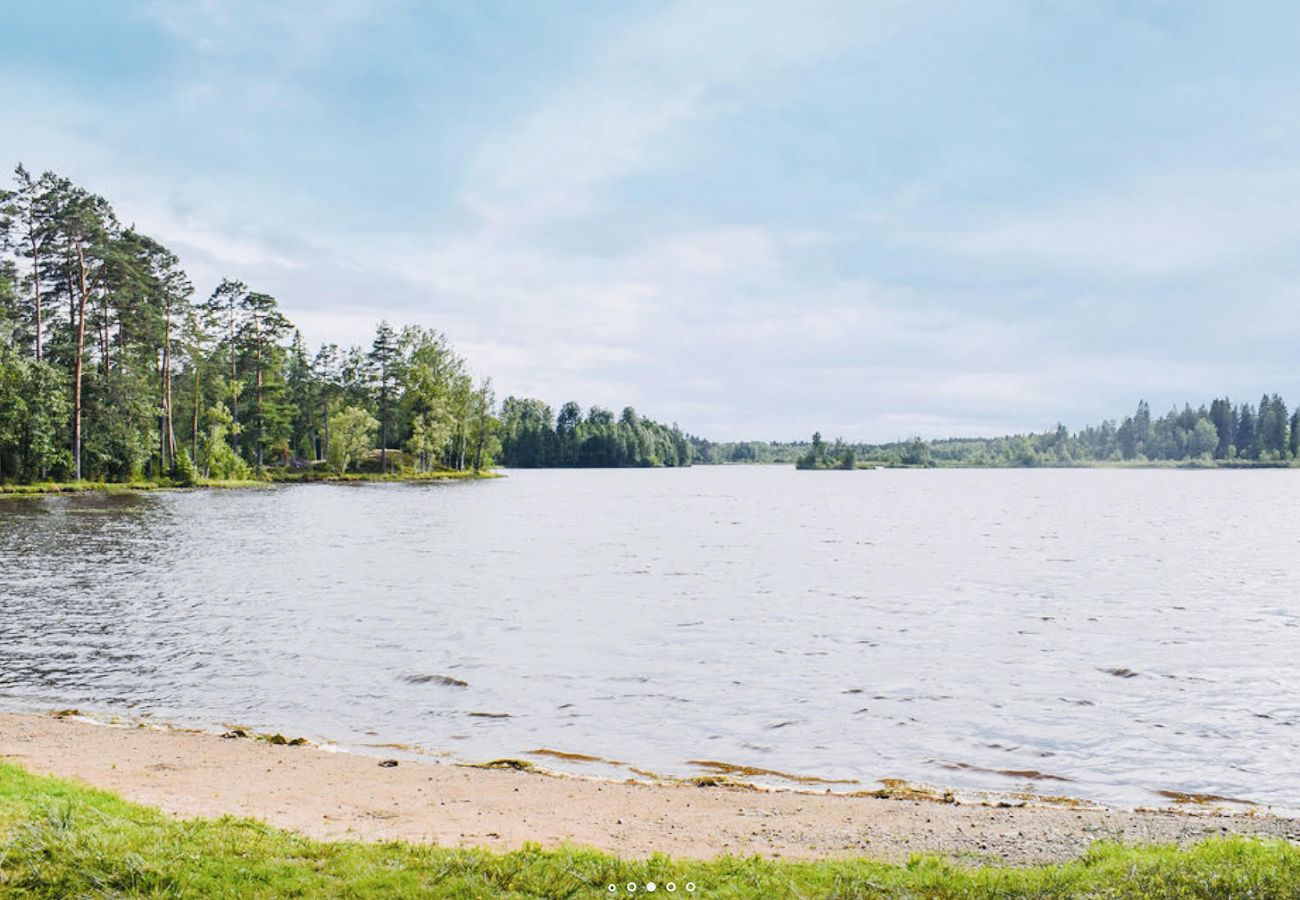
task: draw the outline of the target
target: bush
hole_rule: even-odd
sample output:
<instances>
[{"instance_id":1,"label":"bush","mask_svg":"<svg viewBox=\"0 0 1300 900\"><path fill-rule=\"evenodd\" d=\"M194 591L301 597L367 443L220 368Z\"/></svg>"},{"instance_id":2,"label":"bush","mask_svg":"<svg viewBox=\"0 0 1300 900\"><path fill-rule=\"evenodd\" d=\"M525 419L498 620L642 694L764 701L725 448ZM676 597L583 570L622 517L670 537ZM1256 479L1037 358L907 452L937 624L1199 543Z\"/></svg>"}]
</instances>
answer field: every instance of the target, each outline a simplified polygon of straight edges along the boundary
<instances>
[{"instance_id":1,"label":"bush","mask_svg":"<svg viewBox=\"0 0 1300 900\"><path fill-rule=\"evenodd\" d=\"M174 459L171 474L173 481L182 486L195 486L198 482L198 472L187 450L182 448L177 453Z\"/></svg>"}]
</instances>

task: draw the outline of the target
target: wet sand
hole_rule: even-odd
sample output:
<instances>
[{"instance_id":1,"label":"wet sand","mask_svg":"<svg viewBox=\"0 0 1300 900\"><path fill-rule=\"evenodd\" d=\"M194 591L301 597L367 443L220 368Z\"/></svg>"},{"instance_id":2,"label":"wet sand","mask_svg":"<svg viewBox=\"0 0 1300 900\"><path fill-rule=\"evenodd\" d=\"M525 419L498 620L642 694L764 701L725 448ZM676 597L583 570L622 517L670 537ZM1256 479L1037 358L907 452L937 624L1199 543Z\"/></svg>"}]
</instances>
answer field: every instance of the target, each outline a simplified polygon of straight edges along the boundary
<instances>
[{"instance_id":1,"label":"wet sand","mask_svg":"<svg viewBox=\"0 0 1300 900\"><path fill-rule=\"evenodd\" d=\"M1237 813L1202 808L1138 811L1029 805L1008 807L805 792L618 782L520 771L470 768L449 763L401 757L396 766L380 766L382 758L189 731L97 724L77 718L0 713L0 756L35 772L75 779L182 817L248 816L319 839L397 840L507 850L526 843L587 845L628 858L656 853L702 858L726 854L796 858L867 856L895 861L917 852L1019 863L1058 861L1076 856L1099 838L1132 842L1186 842L1228 833L1283 836L1300 842L1300 820L1256 811Z\"/></svg>"}]
</instances>

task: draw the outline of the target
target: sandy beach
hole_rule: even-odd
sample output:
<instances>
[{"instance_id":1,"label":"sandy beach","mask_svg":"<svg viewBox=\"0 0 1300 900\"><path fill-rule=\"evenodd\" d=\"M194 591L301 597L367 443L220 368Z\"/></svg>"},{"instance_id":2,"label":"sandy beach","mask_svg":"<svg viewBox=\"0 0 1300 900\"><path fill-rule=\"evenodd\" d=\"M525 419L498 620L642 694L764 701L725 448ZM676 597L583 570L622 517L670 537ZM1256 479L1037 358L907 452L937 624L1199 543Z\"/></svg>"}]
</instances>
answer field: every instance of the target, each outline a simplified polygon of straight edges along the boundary
<instances>
[{"instance_id":1,"label":"sandy beach","mask_svg":"<svg viewBox=\"0 0 1300 900\"><path fill-rule=\"evenodd\" d=\"M1018 863L1064 860L1078 855L1097 839L1121 839L1128 842L1187 842L1218 834L1277 835L1300 841L1300 820L1251 810L1243 813L1195 807L1142 812L1084 807L958 803L735 787L629 783L523 771L474 768L402 756L395 765L380 765L384 758L184 730L103 725L79 718L0 713L0 756L35 772L75 779L182 817L246 816L321 839L396 840L507 850L532 841L548 847L566 843L593 847L629 858L659 853L702 859L724 854L793 858L865 856L895 861L917 852Z\"/></svg>"}]
</instances>

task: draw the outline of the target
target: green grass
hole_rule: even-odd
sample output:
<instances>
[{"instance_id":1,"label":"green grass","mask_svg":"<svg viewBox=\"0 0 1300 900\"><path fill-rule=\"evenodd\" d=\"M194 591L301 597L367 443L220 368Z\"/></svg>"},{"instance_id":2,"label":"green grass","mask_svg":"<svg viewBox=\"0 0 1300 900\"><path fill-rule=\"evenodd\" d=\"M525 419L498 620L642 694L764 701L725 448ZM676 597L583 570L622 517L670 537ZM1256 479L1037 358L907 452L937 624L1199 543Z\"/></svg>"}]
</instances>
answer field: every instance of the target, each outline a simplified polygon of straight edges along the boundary
<instances>
[{"instance_id":1,"label":"green grass","mask_svg":"<svg viewBox=\"0 0 1300 900\"><path fill-rule=\"evenodd\" d=\"M1081 859L1064 865L1030 868L960 866L925 856L897 865L864 860L793 862L747 859L622 861L598 852L575 848L546 851L533 847L506 854L405 845L313 841L248 820L232 819L181 821L68 781L35 776L12 764L0 763L0 896L55 898L141 896L168 897L325 897L573 898L629 896L624 887L611 894L608 884L675 882L675 896L715 897L960 898L1072 897L1123 898L1292 898L1300 896L1300 849L1281 841L1215 839L1183 850L1170 847L1132 848L1099 843ZM687 881L697 885L694 894L684 892Z\"/></svg>"},{"instance_id":2,"label":"green grass","mask_svg":"<svg viewBox=\"0 0 1300 900\"><path fill-rule=\"evenodd\" d=\"M381 482L404 483L483 479L501 477L498 473L486 469L478 471L472 470L439 469L428 472L405 470L385 473L352 471L341 475L322 470L294 471L268 470L268 479L274 483L357 482Z\"/></svg>"},{"instance_id":3,"label":"green grass","mask_svg":"<svg viewBox=\"0 0 1300 900\"><path fill-rule=\"evenodd\" d=\"M15 495L19 496L45 494L96 491L111 493L117 493L131 491L146 491L162 489L170 486L168 482L154 481L110 482L84 481L74 482L56 482L48 481L25 484L0 484L0 495Z\"/></svg>"}]
</instances>

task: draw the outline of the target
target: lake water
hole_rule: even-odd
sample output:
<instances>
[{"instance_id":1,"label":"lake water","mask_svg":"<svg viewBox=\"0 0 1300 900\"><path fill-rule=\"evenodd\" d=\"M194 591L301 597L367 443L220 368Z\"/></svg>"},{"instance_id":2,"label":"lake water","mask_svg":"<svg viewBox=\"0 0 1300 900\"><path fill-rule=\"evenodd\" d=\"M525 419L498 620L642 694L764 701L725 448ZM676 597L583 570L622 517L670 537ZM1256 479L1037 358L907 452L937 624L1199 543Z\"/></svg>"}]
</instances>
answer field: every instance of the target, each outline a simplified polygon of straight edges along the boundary
<instances>
[{"instance_id":1,"label":"lake water","mask_svg":"<svg viewBox=\"0 0 1300 900\"><path fill-rule=\"evenodd\" d=\"M0 501L0 706L58 705L211 726L226 722L356 746L400 743L477 761L545 748L604 757L668 775L700 774L690 760L713 760L873 786L884 777L966 788L1073 795L1120 805L1161 804L1160 790L1211 794L1300 808L1300 475L1289 471L1017 470L798 472L786 467L702 467L686 470L517 471L500 480L436 485L311 485L254 490L44 498ZM626 776L622 769L533 757L546 766Z\"/></svg>"}]
</instances>

